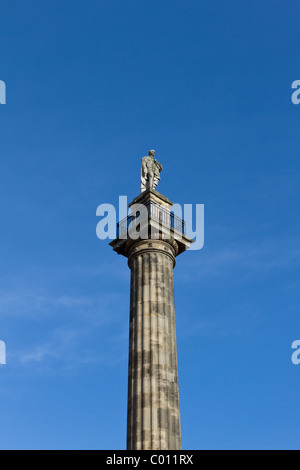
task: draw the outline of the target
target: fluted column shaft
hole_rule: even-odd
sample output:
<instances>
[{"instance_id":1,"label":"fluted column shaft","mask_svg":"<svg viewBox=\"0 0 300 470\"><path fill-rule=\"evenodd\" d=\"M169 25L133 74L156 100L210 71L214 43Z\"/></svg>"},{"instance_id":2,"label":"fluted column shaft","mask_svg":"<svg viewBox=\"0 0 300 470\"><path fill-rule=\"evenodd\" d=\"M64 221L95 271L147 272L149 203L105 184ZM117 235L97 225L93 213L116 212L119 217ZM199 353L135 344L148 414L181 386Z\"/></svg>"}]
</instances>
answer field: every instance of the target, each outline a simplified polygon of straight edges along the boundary
<instances>
[{"instance_id":1,"label":"fluted column shaft","mask_svg":"<svg viewBox=\"0 0 300 470\"><path fill-rule=\"evenodd\" d=\"M137 242L131 249L129 255L129 266L131 270L130 338L129 357L128 404L127 437L127 450L174 450L181 449L181 440L178 377L174 297L173 269L175 264L176 246L166 241L158 240L146 240Z\"/></svg>"}]
</instances>

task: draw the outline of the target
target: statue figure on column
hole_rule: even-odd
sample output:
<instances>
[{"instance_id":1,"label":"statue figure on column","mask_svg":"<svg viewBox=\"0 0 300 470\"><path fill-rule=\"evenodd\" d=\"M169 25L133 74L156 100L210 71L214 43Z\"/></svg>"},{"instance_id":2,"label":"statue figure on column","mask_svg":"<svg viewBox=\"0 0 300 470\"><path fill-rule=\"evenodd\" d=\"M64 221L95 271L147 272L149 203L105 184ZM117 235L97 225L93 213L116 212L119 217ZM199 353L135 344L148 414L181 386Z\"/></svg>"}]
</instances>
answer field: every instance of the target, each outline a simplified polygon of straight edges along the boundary
<instances>
[{"instance_id":1,"label":"statue figure on column","mask_svg":"<svg viewBox=\"0 0 300 470\"><path fill-rule=\"evenodd\" d=\"M157 186L160 179L160 173L163 169L162 165L154 158L155 154L155 150L150 150L149 155L142 158L141 171L141 193L148 189L155 189Z\"/></svg>"}]
</instances>

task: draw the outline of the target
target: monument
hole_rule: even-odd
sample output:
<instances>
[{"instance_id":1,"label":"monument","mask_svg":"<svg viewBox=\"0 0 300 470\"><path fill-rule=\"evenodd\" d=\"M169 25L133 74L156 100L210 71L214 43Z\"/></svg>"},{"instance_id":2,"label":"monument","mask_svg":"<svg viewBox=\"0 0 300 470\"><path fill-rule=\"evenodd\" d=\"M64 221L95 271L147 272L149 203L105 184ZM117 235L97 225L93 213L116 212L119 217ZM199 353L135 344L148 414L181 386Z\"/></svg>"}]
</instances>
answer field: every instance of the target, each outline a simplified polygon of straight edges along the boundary
<instances>
[{"instance_id":1,"label":"monument","mask_svg":"<svg viewBox=\"0 0 300 470\"><path fill-rule=\"evenodd\" d=\"M177 256L189 248L193 241L185 235L185 222L172 214L172 201L155 190L160 179L162 166L154 157L156 153L152 150L142 159L141 170L141 193L129 206L133 212L127 218L118 223L117 238L110 244L116 252L128 258L128 263L131 273L129 357L127 436L127 450L181 450L181 432L179 398L177 356L175 321L174 290L173 272Z\"/></svg>"},{"instance_id":2,"label":"monument","mask_svg":"<svg viewBox=\"0 0 300 470\"><path fill-rule=\"evenodd\" d=\"M141 193L147 189L155 189L157 186L160 179L160 173L163 168L161 164L154 158L155 154L155 150L150 150L148 156L143 157L142 161L141 170Z\"/></svg>"}]
</instances>

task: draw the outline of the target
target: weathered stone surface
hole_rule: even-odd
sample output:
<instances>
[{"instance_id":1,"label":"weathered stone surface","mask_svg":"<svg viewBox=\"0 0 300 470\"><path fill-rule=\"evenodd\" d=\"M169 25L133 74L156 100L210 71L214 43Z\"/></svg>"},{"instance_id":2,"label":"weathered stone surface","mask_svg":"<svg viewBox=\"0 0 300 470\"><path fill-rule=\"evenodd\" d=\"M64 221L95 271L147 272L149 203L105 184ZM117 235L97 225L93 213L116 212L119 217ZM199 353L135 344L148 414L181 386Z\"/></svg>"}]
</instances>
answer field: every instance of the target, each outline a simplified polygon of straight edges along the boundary
<instances>
[{"instance_id":1,"label":"weathered stone surface","mask_svg":"<svg viewBox=\"0 0 300 470\"><path fill-rule=\"evenodd\" d=\"M192 241L183 234L179 241L175 236L174 229L165 236L165 227L159 224L157 228L159 236L148 239L122 239L118 238L110 244L116 252L127 257L131 273L130 316L129 364L128 385L127 450L181 450L181 437L178 380L177 353L175 323L174 290L173 271L176 256L188 249ZM152 189L148 189L134 200L130 207L135 203L145 204L152 202L170 210L172 203L164 196ZM158 223L150 218L147 222L150 229Z\"/></svg>"},{"instance_id":2,"label":"weathered stone surface","mask_svg":"<svg viewBox=\"0 0 300 470\"><path fill-rule=\"evenodd\" d=\"M172 246L165 241L153 240L151 249L146 241L139 241L129 255L129 265L131 269L130 343L129 360L128 413L127 448L138 450L162 450L181 449L181 438L176 344L173 275L173 267L175 263L175 252ZM168 251L163 249L168 245Z\"/></svg>"}]
</instances>

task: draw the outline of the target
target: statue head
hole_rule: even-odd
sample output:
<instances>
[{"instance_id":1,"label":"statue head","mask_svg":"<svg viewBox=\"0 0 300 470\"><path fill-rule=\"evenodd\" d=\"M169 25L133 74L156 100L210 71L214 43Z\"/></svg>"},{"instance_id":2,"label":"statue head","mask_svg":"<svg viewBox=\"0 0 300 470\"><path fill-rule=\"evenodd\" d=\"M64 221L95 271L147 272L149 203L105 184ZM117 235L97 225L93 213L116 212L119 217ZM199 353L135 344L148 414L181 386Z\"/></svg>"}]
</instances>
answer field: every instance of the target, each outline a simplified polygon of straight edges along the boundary
<instances>
[{"instance_id":1,"label":"statue head","mask_svg":"<svg viewBox=\"0 0 300 470\"><path fill-rule=\"evenodd\" d=\"M149 152L149 156L153 157L154 159L155 154L155 150L150 150Z\"/></svg>"}]
</instances>

